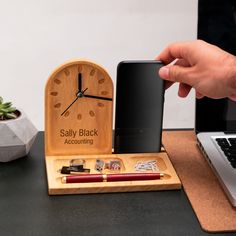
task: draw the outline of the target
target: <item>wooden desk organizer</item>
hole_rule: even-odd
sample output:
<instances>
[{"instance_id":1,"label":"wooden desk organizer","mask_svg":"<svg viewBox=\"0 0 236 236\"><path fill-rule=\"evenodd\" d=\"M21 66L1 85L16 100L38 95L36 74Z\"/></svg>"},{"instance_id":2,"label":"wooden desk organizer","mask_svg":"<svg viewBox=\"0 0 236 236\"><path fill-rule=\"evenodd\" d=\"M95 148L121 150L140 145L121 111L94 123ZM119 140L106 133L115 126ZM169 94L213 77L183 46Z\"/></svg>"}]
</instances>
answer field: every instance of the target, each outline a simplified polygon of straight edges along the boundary
<instances>
[{"instance_id":1,"label":"wooden desk organizer","mask_svg":"<svg viewBox=\"0 0 236 236\"><path fill-rule=\"evenodd\" d=\"M181 183L168 157L167 153L163 150L162 152L158 153L125 154L90 155L62 156L46 156L46 164L48 183L48 191L50 195L63 194L76 194L93 193L116 192L146 191L162 190L181 189ZM99 173L95 168L96 159L100 159L104 161L113 160L118 160L122 163L121 168L121 173L127 173L134 172L134 167L137 162L142 161L152 160L156 160L160 172L165 173L164 177L158 180L137 181L109 182L87 183L80 183L66 184L61 182L61 178L66 175L61 174L59 171L62 166L68 166L71 159L82 159L86 161L85 167L91 169L91 173ZM109 171L105 173L113 173Z\"/></svg>"},{"instance_id":2,"label":"wooden desk organizer","mask_svg":"<svg viewBox=\"0 0 236 236\"><path fill-rule=\"evenodd\" d=\"M107 72L100 66L90 61L84 60L75 60L66 63L57 68L48 79L45 91L45 142L46 164L49 194L72 194L89 193L112 192L144 191L170 189L179 189L181 185L180 181L165 151L150 154L146 153L140 154L112 154L112 123L113 101L113 84L111 79ZM61 182L62 175L59 170L64 166L69 166L70 160L79 158L85 160L85 167L91 169L91 173L100 173L95 170L96 159L100 159L106 161L117 159L121 162L121 168L120 173L130 173L135 172L134 167L138 161L155 160L161 172L166 175L159 180L111 182L81 183L66 184Z\"/></svg>"}]
</instances>

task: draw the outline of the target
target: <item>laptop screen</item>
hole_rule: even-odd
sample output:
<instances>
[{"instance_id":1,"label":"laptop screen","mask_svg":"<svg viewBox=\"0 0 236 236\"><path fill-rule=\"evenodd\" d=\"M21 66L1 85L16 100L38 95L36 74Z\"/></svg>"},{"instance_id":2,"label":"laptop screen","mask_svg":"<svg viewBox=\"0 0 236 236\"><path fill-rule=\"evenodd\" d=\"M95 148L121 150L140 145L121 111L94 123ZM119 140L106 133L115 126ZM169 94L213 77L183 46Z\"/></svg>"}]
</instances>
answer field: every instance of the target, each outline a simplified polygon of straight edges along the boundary
<instances>
[{"instance_id":1,"label":"laptop screen","mask_svg":"<svg viewBox=\"0 0 236 236\"><path fill-rule=\"evenodd\" d=\"M196 99L196 103L195 124L196 133L201 132L222 131L226 132L231 133L231 132L236 133L236 102L226 98L227 99L212 99L204 97L205 98L200 99Z\"/></svg>"},{"instance_id":2,"label":"laptop screen","mask_svg":"<svg viewBox=\"0 0 236 236\"><path fill-rule=\"evenodd\" d=\"M198 38L218 46L236 56L236 0L198 0ZM204 98L200 99L196 99L195 128L196 132L214 131L235 132L236 134L236 103L228 99L217 99Z\"/></svg>"}]
</instances>

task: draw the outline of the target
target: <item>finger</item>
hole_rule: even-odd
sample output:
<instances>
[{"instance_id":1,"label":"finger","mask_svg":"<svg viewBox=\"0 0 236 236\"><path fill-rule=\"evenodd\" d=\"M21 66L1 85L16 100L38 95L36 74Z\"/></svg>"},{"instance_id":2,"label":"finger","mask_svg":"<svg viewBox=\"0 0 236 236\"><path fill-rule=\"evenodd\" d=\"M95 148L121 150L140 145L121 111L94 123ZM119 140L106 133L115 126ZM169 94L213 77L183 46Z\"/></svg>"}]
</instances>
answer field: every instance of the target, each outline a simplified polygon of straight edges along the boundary
<instances>
[{"instance_id":1,"label":"finger","mask_svg":"<svg viewBox=\"0 0 236 236\"><path fill-rule=\"evenodd\" d=\"M182 67L187 67L191 66L187 60L183 59L178 59L175 64L175 65L184 66Z\"/></svg>"},{"instance_id":2,"label":"finger","mask_svg":"<svg viewBox=\"0 0 236 236\"><path fill-rule=\"evenodd\" d=\"M192 87L186 84L180 83L179 86L178 95L181 97L187 97L192 88Z\"/></svg>"},{"instance_id":3,"label":"finger","mask_svg":"<svg viewBox=\"0 0 236 236\"><path fill-rule=\"evenodd\" d=\"M156 60L159 60L165 62L163 63L168 64L170 63L177 58L183 59L182 58L186 59L189 46L189 44L187 43L181 42L179 43L175 43L171 44L160 53L156 58Z\"/></svg>"},{"instance_id":4,"label":"finger","mask_svg":"<svg viewBox=\"0 0 236 236\"><path fill-rule=\"evenodd\" d=\"M182 67L177 65L174 65L170 66L165 66L161 68L160 68L159 72L159 76L164 79L173 82L178 82L182 83L187 84L192 87L193 87L193 82L190 78L191 72L191 68L189 67Z\"/></svg>"}]
</instances>

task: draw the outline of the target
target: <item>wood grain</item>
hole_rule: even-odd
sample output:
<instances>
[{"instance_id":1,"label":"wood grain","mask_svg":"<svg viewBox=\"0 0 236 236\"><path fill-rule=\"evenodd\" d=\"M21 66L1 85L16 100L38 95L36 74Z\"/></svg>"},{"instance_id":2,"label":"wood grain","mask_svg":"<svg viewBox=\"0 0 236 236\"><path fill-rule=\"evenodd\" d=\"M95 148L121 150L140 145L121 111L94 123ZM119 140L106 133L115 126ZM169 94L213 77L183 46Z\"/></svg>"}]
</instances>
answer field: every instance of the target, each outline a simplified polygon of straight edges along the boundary
<instances>
[{"instance_id":1,"label":"wood grain","mask_svg":"<svg viewBox=\"0 0 236 236\"><path fill-rule=\"evenodd\" d=\"M47 82L45 90L45 149L46 155L66 155L89 154L105 154L112 153L112 125L113 101L84 97L80 97L75 101L77 97L78 87L78 74L81 73L82 79L82 90L86 90L83 94L108 98L113 99L113 83L108 73L100 66L90 61L82 60L73 60L60 66L52 73ZM74 101L73 105L66 111L66 108Z\"/></svg>"},{"instance_id":2,"label":"wood grain","mask_svg":"<svg viewBox=\"0 0 236 236\"><path fill-rule=\"evenodd\" d=\"M164 190L179 189L181 188L181 183L165 151L160 153L124 154L96 155L61 156L46 156L46 163L48 183L48 191L50 195L65 194L78 194L93 193L116 192L146 191ZM156 160L161 173L165 173L165 175L162 179L158 180L138 181L108 182L92 183L81 183L65 184L61 182L61 178L66 175L60 174L59 169L64 165L68 166L71 159L84 159L86 168L90 168L92 173L100 173L94 169L96 159L101 159L105 161L112 160L120 160L122 164L121 173L135 173L134 168L135 164L139 161Z\"/></svg>"}]
</instances>

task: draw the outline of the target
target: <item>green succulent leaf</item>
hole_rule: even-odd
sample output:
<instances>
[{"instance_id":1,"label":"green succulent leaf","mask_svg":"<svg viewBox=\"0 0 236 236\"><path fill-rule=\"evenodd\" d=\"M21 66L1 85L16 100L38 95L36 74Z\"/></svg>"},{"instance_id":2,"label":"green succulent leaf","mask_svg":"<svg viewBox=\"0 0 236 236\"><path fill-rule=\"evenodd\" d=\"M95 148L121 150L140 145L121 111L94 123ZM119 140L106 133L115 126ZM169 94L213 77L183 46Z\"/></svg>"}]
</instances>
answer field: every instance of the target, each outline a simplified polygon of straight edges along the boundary
<instances>
[{"instance_id":1,"label":"green succulent leaf","mask_svg":"<svg viewBox=\"0 0 236 236\"><path fill-rule=\"evenodd\" d=\"M4 113L8 113L9 111L10 110L6 108L2 108L1 111Z\"/></svg>"},{"instance_id":2,"label":"green succulent leaf","mask_svg":"<svg viewBox=\"0 0 236 236\"><path fill-rule=\"evenodd\" d=\"M17 118L17 114L15 114L16 110L16 108L14 107L12 107L12 103L10 102L5 102L5 104L2 97L0 97L0 120L13 119Z\"/></svg>"},{"instance_id":3,"label":"green succulent leaf","mask_svg":"<svg viewBox=\"0 0 236 236\"><path fill-rule=\"evenodd\" d=\"M10 107L9 109L8 107L8 112L12 112L11 113L16 111L16 108L14 107Z\"/></svg>"},{"instance_id":4,"label":"green succulent leaf","mask_svg":"<svg viewBox=\"0 0 236 236\"><path fill-rule=\"evenodd\" d=\"M4 108L9 108L13 105L12 104L11 102L7 102L3 104L4 106Z\"/></svg>"},{"instance_id":5,"label":"green succulent leaf","mask_svg":"<svg viewBox=\"0 0 236 236\"><path fill-rule=\"evenodd\" d=\"M13 113L8 113L7 112L6 117L10 119L14 119L18 117Z\"/></svg>"}]
</instances>

